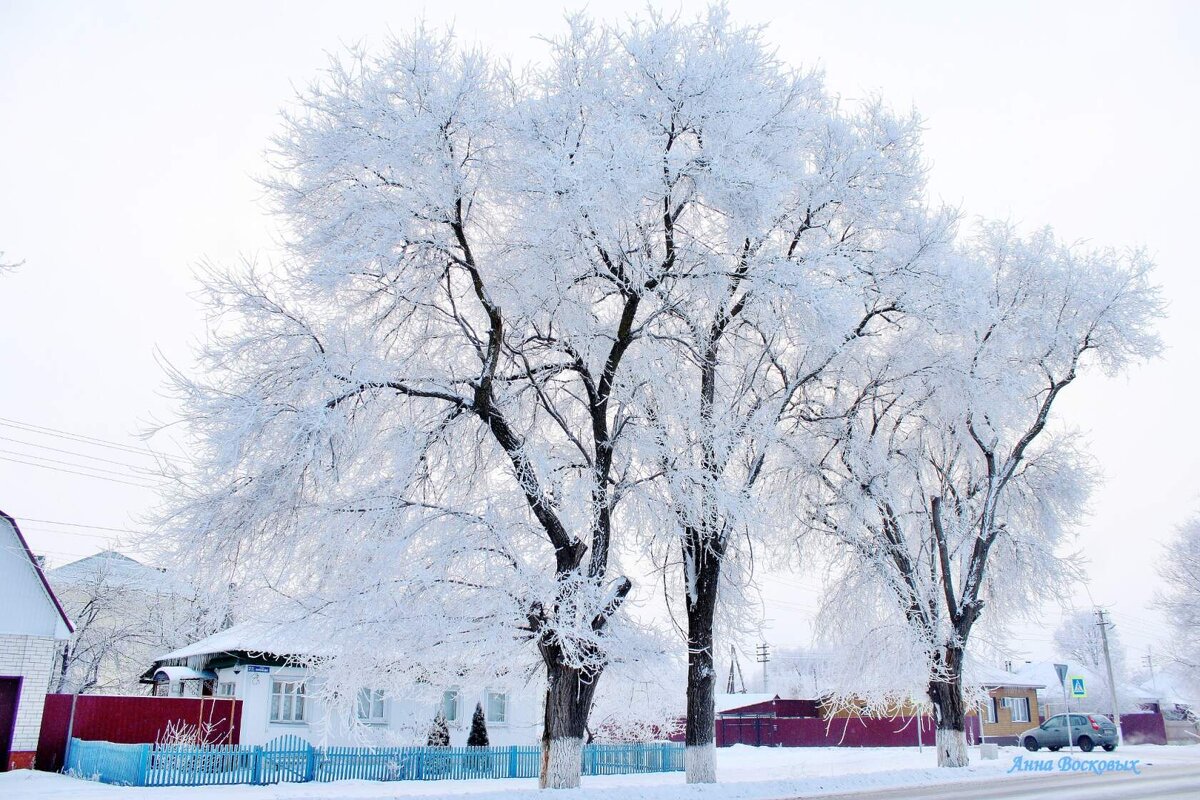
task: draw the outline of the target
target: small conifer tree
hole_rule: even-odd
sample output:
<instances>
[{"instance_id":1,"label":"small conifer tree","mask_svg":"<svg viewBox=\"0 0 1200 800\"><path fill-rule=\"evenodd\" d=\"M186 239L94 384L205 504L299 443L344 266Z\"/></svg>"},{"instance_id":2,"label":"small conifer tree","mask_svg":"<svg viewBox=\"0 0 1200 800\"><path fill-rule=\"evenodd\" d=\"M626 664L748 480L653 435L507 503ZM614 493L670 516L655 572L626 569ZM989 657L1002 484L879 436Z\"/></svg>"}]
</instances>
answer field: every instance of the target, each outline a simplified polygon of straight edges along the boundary
<instances>
[{"instance_id":1,"label":"small conifer tree","mask_svg":"<svg viewBox=\"0 0 1200 800\"><path fill-rule=\"evenodd\" d=\"M427 739L427 746L432 747L448 747L450 744L450 739L447 721L443 712L439 710L435 717Z\"/></svg>"},{"instance_id":2,"label":"small conifer tree","mask_svg":"<svg viewBox=\"0 0 1200 800\"><path fill-rule=\"evenodd\" d=\"M485 747L489 745L488 733L487 731L484 711L481 704L477 703L472 720L472 724L467 743L468 746L474 746Z\"/></svg>"}]
</instances>

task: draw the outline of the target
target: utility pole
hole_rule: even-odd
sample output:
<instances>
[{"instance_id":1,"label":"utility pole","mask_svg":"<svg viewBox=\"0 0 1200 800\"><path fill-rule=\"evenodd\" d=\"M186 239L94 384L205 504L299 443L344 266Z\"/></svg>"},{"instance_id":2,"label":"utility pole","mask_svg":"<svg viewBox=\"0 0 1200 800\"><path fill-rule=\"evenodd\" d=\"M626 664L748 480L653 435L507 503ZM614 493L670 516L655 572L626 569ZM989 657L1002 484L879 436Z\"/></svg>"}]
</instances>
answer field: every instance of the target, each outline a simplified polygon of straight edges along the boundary
<instances>
[{"instance_id":1,"label":"utility pole","mask_svg":"<svg viewBox=\"0 0 1200 800\"><path fill-rule=\"evenodd\" d=\"M1143 658L1143 662L1149 670L1150 672L1152 687L1156 695L1158 692L1152 652L1152 648L1147 645L1147 653ZM1161 699L1156 696L1156 701Z\"/></svg>"},{"instance_id":2,"label":"utility pole","mask_svg":"<svg viewBox=\"0 0 1200 800\"><path fill-rule=\"evenodd\" d=\"M744 679L737 656L735 647L731 644L730 648L731 658L730 670L727 682L726 693L733 694L738 692L736 686L739 681L741 685L741 693L746 693L746 688Z\"/></svg>"},{"instance_id":3,"label":"utility pole","mask_svg":"<svg viewBox=\"0 0 1200 800\"><path fill-rule=\"evenodd\" d=\"M1112 624L1105 619L1106 610L1097 607L1096 612L1098 620L1097 624L1101 633L1108 680L1113 711L1114 723L1117 729L1118 743L1123 743L1117 693L1107 635L1107 630Z\"/></svg>"},{"instance_id":4,"label":"utility pole","mask_svg":"<svg viewBox=\"0 0 1200 800\"><path fill-rule=\"evenodd\" d=\"M767 643L760 643L756 648L756 660L762 664L762 676L763 692L768 693L768 676L767 678L768 663L770 659L769 646Z\"/></svg>"}]
</instances>

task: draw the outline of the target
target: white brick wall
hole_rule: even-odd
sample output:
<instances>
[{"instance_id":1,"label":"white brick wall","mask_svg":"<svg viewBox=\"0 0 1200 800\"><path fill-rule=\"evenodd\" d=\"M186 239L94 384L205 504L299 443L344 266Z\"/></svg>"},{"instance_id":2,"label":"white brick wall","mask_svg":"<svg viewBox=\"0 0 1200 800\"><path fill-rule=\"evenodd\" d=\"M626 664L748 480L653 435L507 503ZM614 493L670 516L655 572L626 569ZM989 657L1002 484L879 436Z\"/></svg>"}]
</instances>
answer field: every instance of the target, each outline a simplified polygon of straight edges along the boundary
<instances>
[{"instance_id":1,"label":"white brick wall","mask_svg":"<svg viewBox=\"0 0 1200 800\"><path fill-rule=\"evenodd\" d=\"M0 677L23 677L12 746L13 752L36 751L44 702L53 667L56 648L53 637L0 634Z\"/></svg>"}]
</instances>

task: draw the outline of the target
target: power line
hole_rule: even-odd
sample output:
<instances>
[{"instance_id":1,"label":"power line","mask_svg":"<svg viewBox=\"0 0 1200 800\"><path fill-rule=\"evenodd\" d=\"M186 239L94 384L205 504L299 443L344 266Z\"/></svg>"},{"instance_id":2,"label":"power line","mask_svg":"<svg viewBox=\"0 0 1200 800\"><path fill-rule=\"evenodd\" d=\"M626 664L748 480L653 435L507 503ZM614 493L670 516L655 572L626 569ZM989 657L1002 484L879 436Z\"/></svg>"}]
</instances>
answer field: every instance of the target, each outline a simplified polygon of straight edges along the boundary
<instances>
[{"instance_id":1,"label":"power line","mask_svg":"<svg viewBox=\"0 0 1200 800\"><path fill-rule=\"evenodd\" d=\"M144 472L148 474L159 474L140 466L125 462L65 449L52 447L41 443L31 442L0 435L0 440L74 456L126 467L133 470Z\"/></svg>"},{"instance_id":2,"label":"power line","mask_svg":"<svg viewBox=\"0 0 1200 800\"><path fill-rule=\"evenodd\" d=\"M22 532L32 531L39 534L52 535L68 535L72 536L111 541L114 537L110 534L90 533L78 531L69 531L49 529L35 525L31 526L22 524Z\"/></svg>"},{"instance_id":3,"label":"power line","mask_svg":"<svg viewBox=\"0 0 1200 800\"><path fill-rule=\"evenodd\" d=\"M145 535L143 532L96 525L33 518L25 517L18 517L18 521L25 522L39 523L106 531L121 533L133 533Z\"/></svg>"},{"instance_id":4,"label":"power line","mask_svg":"<svg viewBox=\"0 0 1200 800\"><path fill-rule=\"evenodd\" d=\"M128 471L119 471L106 468L93 466L64 460L0 448L0 454L5 454L35 459L41 461L89 470L95 472L121 476L128 476ZM152 475L153 473L146 472L147 475Z\"/></svg>"},{"instance_id":5,"label":"power line","mask_svg":"<svg viewBox=\"0 0 1200 800\"><path fill-rule=\"evenodd\" d=\"M0 426L11 427L29 432L73 440L98 446L112 448L140 455L150 456L167 459L173 459L174 457L151 449L135 447L112 441L86 435L74 433L46 426L41 426L6 418L0 417Z\"/></svg>"},{"instance_id":6,"label":"power line","mask_svg":"<svg viewBox=\"0 0 1200 800\"><path fill-rule=\"evenodd\" d=\"M148 489L155 489L160 487L154 485L127 481L96 474L61 468L39 463L20 460L5 456L0 456L0 460L12 462L30 466L39 467L57 472L66 473L122 484Z\"/></svg>"}]
</instances>

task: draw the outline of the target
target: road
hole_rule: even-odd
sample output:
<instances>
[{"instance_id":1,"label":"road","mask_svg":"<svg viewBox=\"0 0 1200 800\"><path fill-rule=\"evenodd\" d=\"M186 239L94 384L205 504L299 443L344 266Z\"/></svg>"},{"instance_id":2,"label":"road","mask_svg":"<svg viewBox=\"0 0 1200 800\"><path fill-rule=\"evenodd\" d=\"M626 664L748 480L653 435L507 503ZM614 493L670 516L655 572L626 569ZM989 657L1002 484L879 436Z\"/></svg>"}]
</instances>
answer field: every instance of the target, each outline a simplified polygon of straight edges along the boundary
<instances>
[{"instance_id":1,"label":"road","mask_svg":"<svg viewBox=\"0 0 1200 800\"><path fill-rule=\"evenodd\" d=\"M999 776L994 780L963 782L924 787L911 787L821 796L833 800L1142 800L1172 800L1176 799L1200 800L1200 764L1190 765L1144 765L1141 774L1119 773L1098 775L1066 773L1029 776Z\"/></svg>"}]
</instances>

